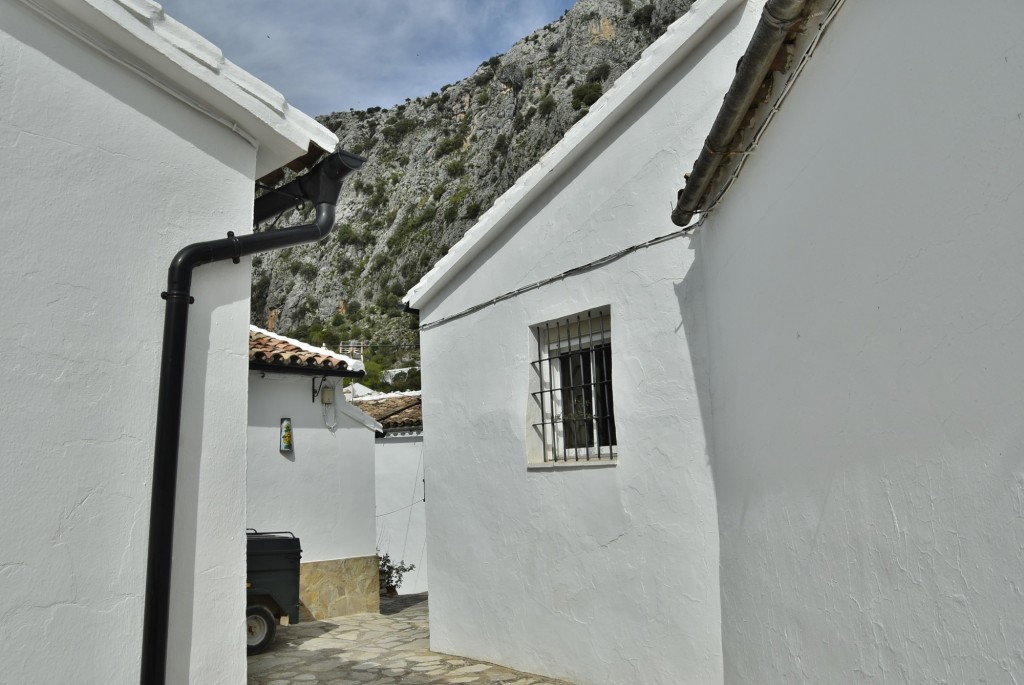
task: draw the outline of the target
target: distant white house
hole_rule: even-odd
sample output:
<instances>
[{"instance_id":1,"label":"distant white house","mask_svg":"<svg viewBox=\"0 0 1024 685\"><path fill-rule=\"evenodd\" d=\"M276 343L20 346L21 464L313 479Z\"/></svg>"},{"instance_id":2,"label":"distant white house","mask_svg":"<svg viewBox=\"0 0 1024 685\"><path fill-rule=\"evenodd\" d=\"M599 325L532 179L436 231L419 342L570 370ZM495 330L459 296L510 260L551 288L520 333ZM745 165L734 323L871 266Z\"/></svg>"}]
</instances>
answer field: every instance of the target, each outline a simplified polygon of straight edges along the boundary
<instances>
[{"instance_id":1,"label":"distant white house","mask_svg":"<svg viewBox=\"0 0 1024 685\"><path fill-rule=\"evenodd\" d=\"M382 427L377 434L374 459L375 463L377 547L380 554L388 554L392 562L415 566L406 573L398 590L401 595L427 591L426 506L426 488L423 450L424 440L421 391L368 394L353 400L354 405L379 421Z\"/></svg>"},{"instance_id":2,"label":"distant white house","mask_svg":"<svg viewBox=\"0 0 1024 685\"><path fill-rule=\"evenodd\" d=\"M303 605L317 619L379 610L378 565L375 548L374 438L381 425L344 398L340 383L345 377L362 377L363 362L252 326L250 330L246 527L262 531L290 531L301 540L300 597ZM282 424L287 421L291 435L289 449L282 448Z\"/></svg>"},{"instance_id":3,"label":"distant white house","mask_svg":"<svg viewBox=\"0 0 1024 685\"><path fill-rule=\"evenodd\" d=\"M185 245L252 231L254 181L286 165L335 148L336 136L287 104L281 95L224 59L219 50L145 0L0 0L0 170L4 179L0 215L0 339L6 360L0 369L0 427L3 431L0 551L3 681L23 683L139 683L151 492L168 484L153 481L154 433L168 264ZM249 310L249 258L201 266L193 275L178 472L167 676L170 683L244 683L246 339Z\"/></svg>"},{"instance_id":4,"label":"distant white house","mask_svg":"<svg viewBox=\"0 0 1024 685\"><path fill-rule=\"evenodd\" d=\"M703 0L678 21L534 169L527 173L405 298L420 311L426 441L432 648L589 684L688 683L1012 682L1024 672L1024 551L1024 451L1019 418L1024 408L1024 275L1024 118L1024 6L991 2L947 13L921 2L890 4L769 0L762 20L761 3Z\"/></svg>"}]
</instances>

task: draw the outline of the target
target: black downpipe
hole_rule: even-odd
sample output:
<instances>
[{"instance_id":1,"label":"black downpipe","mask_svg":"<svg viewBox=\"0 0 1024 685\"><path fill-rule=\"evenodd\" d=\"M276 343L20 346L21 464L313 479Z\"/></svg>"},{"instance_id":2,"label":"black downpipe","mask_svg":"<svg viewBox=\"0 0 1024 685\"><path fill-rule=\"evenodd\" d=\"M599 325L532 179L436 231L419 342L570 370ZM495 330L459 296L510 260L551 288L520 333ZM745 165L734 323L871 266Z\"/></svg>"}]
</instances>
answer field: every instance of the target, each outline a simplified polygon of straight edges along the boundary
<instances>
[{"instance_id":1,"label":"black downpipe","mask_svg":"<svg viewBox=\"0 0 1024 685\"><path fill-rule=\"evenodd\" d=\"M140 684L145 685L164 685L166 672L174 516L188 316L193 269L200 265L230 259L237 264L241 256L270 251L321 240L333 229L335 207L344 176L362 166L365 158L340 150L331 154L303 176L256 199L254 206L254 225L307 201L314 203L316 214L314 223L241 236L229 232L227 238L188 245L175 255L168 270L168 288L161 296L166 302L156 428Z\"/></svg>"}]
</instances>

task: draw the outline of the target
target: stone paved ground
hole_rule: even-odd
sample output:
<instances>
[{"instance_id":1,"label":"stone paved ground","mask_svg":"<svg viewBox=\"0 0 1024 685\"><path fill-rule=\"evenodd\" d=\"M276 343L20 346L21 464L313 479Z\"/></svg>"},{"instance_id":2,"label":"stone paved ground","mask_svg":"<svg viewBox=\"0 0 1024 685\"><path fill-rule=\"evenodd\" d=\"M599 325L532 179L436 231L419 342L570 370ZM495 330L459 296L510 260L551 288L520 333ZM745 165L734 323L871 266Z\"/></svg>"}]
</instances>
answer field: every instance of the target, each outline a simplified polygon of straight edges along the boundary
<instances>
[{"instance_id":1,"label":"stone paved ground","mask_svg":"<svg viewBox=\"0 0 1024 685\"><path fill-rule=\"evenodd\" d=\"M248 658L248 685L486 685L500 683L508 685L570 685L564 682L518 672L491 664L429 651L427 619L427 598L425 594L381 598L381 614L362 614L321 621L312 621L280 628L268 652Z\"/></svg>"}]
</instances>

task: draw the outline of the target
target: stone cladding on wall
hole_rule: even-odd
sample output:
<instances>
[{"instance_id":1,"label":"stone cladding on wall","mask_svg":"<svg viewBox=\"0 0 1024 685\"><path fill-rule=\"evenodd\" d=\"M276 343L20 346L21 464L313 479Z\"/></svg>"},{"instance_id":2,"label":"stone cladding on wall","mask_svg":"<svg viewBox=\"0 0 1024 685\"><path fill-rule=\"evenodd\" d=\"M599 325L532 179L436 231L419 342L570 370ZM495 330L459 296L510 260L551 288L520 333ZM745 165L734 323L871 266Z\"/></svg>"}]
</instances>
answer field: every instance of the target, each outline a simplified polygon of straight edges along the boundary
<instances>
[{"instance_id":1,"label":"stone cladding on wall","mask_svg":"<svg viewBox=\"0 0 1024 685\"><path fill-rule=\"evenodd\" d=\"M367 556L302 563L300 567L300 596L303 620L314 619L318 620L360 613L379 613L380 607L378 576L378 557Z\"/></svg>"}]
</instances>

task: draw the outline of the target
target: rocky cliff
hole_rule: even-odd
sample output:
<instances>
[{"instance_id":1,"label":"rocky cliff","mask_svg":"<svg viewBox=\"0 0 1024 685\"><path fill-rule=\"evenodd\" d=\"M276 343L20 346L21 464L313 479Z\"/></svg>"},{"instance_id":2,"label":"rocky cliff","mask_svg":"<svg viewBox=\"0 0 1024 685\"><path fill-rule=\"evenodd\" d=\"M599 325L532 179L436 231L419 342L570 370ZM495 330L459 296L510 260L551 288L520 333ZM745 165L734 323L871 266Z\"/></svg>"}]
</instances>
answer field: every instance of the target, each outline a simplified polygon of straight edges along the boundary
<instances>
[{"instance_id":1,"label":"rocky cliff","mask_svg":"<svg viewBox=\"0 0 1024 685\"><path fill-rule=\"evenodd\" d=\"M252 322L314 342L335 345L347 339L372 339L385 366L414 354L414 347L385 348L389 345L416 345L415 321L396 310L402 295L472 226L476 219L560 138L667 27L688 9L693 0L656 0L645 4L629 0L580 0L559 19L517 42L507 53L490 58L464 80L394 107L327 114L318 119L338 134L343 148L367 157L365 168L348 179L339 203L335 231L326 242L254 258ZM279 218L278 223L286 226L304 217L294 214Z\"/></svg>"}]
</instances>

